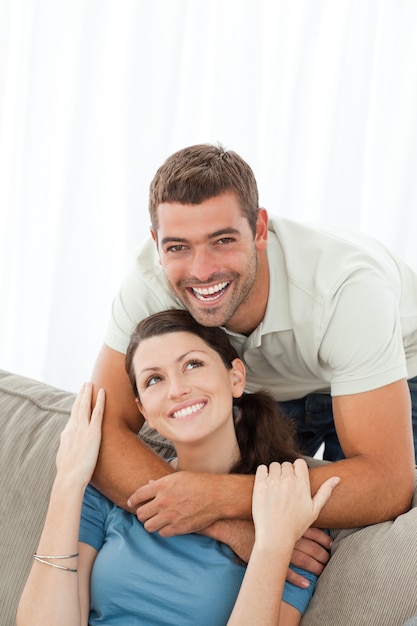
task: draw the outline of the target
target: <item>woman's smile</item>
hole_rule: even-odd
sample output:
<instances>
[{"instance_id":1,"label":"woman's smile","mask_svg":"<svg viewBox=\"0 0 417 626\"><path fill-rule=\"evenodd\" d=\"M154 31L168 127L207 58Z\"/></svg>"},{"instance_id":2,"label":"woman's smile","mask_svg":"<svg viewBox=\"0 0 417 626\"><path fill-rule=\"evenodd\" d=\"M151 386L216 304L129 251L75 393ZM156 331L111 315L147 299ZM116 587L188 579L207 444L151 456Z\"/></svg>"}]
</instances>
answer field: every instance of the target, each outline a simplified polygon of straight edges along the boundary
<instances>
[{"instance_id":1,"label":"woman's smile","mask_svg":"<svg viewBox=\"0 0 417 626\"><path fill-rule=\"evenodd\" d=\"M207 402L199 402L180 408L176 409L168 416L172 418L179 419L186 418L201 412L205 406Z\"/></svg>"}]
</instances>

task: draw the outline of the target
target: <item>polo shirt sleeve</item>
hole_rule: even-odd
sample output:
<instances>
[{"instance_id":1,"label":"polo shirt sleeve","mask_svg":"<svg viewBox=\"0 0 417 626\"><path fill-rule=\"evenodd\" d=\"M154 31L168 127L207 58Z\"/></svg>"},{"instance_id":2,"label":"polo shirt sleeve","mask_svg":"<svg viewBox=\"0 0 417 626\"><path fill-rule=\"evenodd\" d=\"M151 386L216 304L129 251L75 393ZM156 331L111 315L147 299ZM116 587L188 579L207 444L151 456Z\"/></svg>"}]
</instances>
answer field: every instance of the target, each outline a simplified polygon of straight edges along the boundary
<instances>
[{"instance_id":1,"label":"polo shirt sleeve","mask_svg":"<svg viewBox=\"0 0 417 626\"><path fill-rule=\"evenodd\" d=\"M331 391L333 396L365 392L407 377L406 361L403 347L401 323L398 305L398 297L381 277L375 272L364 268L351 276L330 296L326 306L323 310L322 327L323 333L319 353L320 360L331 373Z\"/></svg>"}]
</instances>

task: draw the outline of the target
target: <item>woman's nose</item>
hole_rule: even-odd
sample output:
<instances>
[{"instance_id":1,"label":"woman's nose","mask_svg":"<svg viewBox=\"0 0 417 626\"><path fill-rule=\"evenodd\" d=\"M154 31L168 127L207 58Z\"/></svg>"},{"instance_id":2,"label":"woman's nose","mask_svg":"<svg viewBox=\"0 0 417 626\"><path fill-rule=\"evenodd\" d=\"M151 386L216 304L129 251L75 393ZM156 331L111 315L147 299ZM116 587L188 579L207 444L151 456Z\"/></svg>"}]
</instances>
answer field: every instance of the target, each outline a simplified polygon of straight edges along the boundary
<instances>
[{"instance_id":1,"label":"woman's nose","mask_svg":"<svg viewBox=\"0 0 417 626\"><path fill-rule=\"evenodd\" d=\"M189 386L182 376L176 376L171 378L170 382L169 391L169 396L172 398L177 398L186 396L190 392L190 388Z\"/></svg>"}]
</instances>

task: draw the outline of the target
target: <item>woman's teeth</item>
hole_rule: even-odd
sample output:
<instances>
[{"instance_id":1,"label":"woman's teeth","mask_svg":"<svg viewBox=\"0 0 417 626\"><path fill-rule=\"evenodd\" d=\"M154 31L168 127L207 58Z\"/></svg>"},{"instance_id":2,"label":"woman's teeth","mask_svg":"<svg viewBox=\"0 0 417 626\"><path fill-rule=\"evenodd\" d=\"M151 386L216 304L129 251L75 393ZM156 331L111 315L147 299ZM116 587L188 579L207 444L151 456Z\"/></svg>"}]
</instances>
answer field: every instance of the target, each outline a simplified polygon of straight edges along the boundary
<instances>
[{"instance_id":1,"label":"woman's teeth","mask_svg":"<svg viewBox=\"0 0 417 626\"><path fill-rule=\"evenodd\" d=\"M204 403L197 403L199 404L192 405L180 410L173 413L172 416L174 418L186 417L202 409L204 405Z\"/></svg>"}]
</instances>

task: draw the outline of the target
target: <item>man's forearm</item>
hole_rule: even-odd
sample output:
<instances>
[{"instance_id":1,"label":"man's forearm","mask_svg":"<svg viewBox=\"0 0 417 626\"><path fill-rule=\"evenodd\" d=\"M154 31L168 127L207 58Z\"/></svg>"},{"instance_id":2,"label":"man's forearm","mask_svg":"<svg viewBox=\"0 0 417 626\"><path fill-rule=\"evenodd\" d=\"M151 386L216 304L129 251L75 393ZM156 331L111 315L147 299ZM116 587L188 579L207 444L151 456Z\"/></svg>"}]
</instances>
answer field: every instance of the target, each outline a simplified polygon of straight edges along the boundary
<instances>
[{"instance_id":1,"label":"man's forearm","mask_svg":"<svg viewBox=\"0 0 417 626\"><path fill-rule=\"evenodd\" d=\"M146 484L136 491L130 498L132 507L139 507L136 514L140 520L145 523L145 528L150 532L159 531L162 536L168 536L193 532L198 532L220 519L251 519L251 502L254 477L242 475L224 475L201 472L179 471Z\"/></svg>"},{"instance_id":2,"label":"man's forearm","mask_svg":"<svg viewBox=\"0 0 417 626\"><path fill-rule=\"evenodd\" d=\"M220 508L218 518L252 520L252 497L254 481L254 476L250 475L243 475L231 474L222 476L222 480L216 483L213 504L218 501Z\"/></svg>"},{"instance_id":3,"label":"man's forearm","mask_svg":"<svg viewBox=\"0 0 417 626\"><path fill-rule=\"evenodd\" d=\"M251 520L219 520L200 532L204 535L211 537L228 545L241 560L247 563L249 559L253 546L255 536L254 533L254 526Z\"/></svg>"},{"instance_id":4,"label":"man's forearm","mask_svg":"<svg viewBox=\"0 0 417 626\"><path fill-rule=\"evenodd\" d=\"M111 429L107 428L104 432L98 461L92 481L95 487L116 504L124 509L129 510L127 503L129 496L139 487L152 479L157 479L172 472L171 466L160 457L138 438L135 433L126 428Z\"/></svg>"},{"instance_id":5,"label":"man's forearm","mask_svg":"<svg viewBox=\"0 0 417 626\"><path fill-rule=\"evenodd\" d=\"M340 477L340 484L322 510L314 526L324 528L351 528L372 524L391 519L408 510L411 501L414 483L414 476L412 471L397 472L399 478L391 476L389 472L383 472L382 468L364 456L359 456L310 469L310 480L313 495L322 483L328 478L336 474Z\"/></svg>"}]
</instances>

